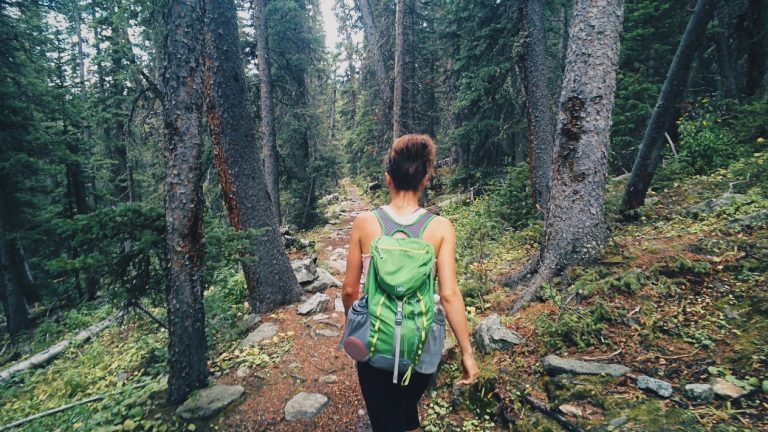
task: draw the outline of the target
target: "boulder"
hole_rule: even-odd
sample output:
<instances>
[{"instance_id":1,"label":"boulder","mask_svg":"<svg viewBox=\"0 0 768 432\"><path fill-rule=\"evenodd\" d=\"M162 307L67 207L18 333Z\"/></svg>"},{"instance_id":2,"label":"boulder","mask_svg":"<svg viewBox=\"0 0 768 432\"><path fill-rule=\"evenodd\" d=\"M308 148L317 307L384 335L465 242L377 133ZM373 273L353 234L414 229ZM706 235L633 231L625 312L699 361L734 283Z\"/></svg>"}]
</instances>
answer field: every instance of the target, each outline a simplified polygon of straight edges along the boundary
<instances>
[{"instance_id":1,"label":"boulder","mask_svg":"<svg viewBox=\"0 0 768 432\"><path fill-rule=\"evenodd\" d=\"M747 391L740 387L724 379L720 378L714 378L711 383L713 392L715 395L725 399L736 399L741 397L747 394Z\"/></svg>"},{"instance_id":2,"label":"boulder","mask_svg":"<svg viewBox=\"0 0 768 432\"><path fill-rule=\"evenodd\" d=\"M337 331L329 329L318 329L320 330L316 330L316 334L321 336L328 337L337 337L341 334Z\"/></svg>"},{"instance_id":3,"label":"boulder","mask_svg":"<svg viewBox=\"0 0 768 432\"><path fill-rule=\"evenodd\" d=\"M323 291L331 287L339 287L343 284L327 271L323 269L319 268L316 271L316 278L310 283L302 285L304 291L310 293L315 293Z\"/></svg>"},{"instance_id":4,"label":"boulder","mask_svg":"<svg viewBox=\"0 0 768 432\"><path fill-rule=\"evenodd\" d=\"M651 391L662 397L667 398L671 397L673 393L673 389L671 384L665 381L653 378L648 376L643 375L637 377L636 384L639 389Z\"/></svg>"},{"instance_id":5,"label":"boulder","mask_svg":"<svg viewBox=\"0 0 768 432\"><path fill-rule=\"evenodd\" d=\"M714 393L712 385L708 384L687 384L684 389L685 395L690 399L696 401L710 401L714 399Z\"/></svg>"},{"instance_id":6,"label":"boulder","mask_svg":"<svg viewBox=\"0 0 768 432\"><path fill-rule=\"evenodd\" d=\"M236 372L236 376L239 378L243 378L247 377L250 373L250 370L246 367L239 367Z\"/></svg>"},{"instance_id":7,"label":"boulder","mask_svg":"<svg viewBox=\"0 0 768 432\"><path fill-rule=\"evenodd\" d=\"M710 199L695 205L691 206L684 210L684 215L696 217L695 216L712 214L721 208L725 207L736 201L746 197L741 194L726 193L719 197Z\"/></svg>"},{"instance_id":8,"label":"boulder","mask_svg":"<svg viewBox=\"0 0 768 432\"><path fill-rule=\"evenodd\" d=\"M619 377L631 372L631 368L618 364L608 364L593 362L589 362L572 359L564 358L554 355L548 355L542 361L543 369L551 374L557 374L566 373L588 375L609 375L615 377Z\"/></svg>"},{"instance_id":9,"label":"boulder","mask_svg":"<svg viewBox=\"0 0 768 432\"><path fill-rule=\"evenodd\" d=\"M474 333L476 343L480 352L487 353L497 350L509 350L512 346L524 343L524 339L517 334L502 325L499 316L494 314L481 321Z\"/></svg>"},{"instance_id":10,"label":"boulder","mask_svg":"<svg viewBox=\"0 0 768 432\"><path fill-rule=\"evenodd\" d=\"M380 182L372 182L368 184L368 190L370 191L374 191L378 190L382 188L382 186Z\"/></svg>"},{"instance_id":11,"label":"boulder","mask_svg":"<svg viewBox=\"0 0 768 432\"><path fill-rule=\"evenodd\" d=\"M768 223L768 208L751 214L733 219L728 223L728 227L732 229L746 228L750 228L762 225Z\"/></svg>"},{"instance_id":12,"label":"boulder","mask_svg":"<svg viewBox=\"0 0 768 432\"><path fill-rule=\"evenodd\" d=\"M326 294L322 293L316 293L309 299L300 305L299 305L297 310L300 315L307 315L319 313L323 311L326 307L330 299Z\"/></svg>"},{"instance_id":13,"label":"boulder","mask_svg":"<svg viewBox=\"0 0 768 432\"><path fill-rule=\"evenodd\" d=\"M345 273L346 269L346 260L330 260L328 264L334 270L339 273Z\"/></svg>"},{"instance_id":14,"label":"boulder","mask_svg":"<svg viewBox=\"0 0 768 432\"><path fill-rule=\"evenodd\" d=\"M325 384L330 384L338 382L338 377L335 375L325 375L327 376L323 376L318 379L318 382Z\"/></svg>"},{"instance_id":15,"label":"boulder","mask_svg":"<svg viewBox=\"0 0 768 432\"><path fill-rule=\"evenodd\" d=\"M342 299L341 297L336 297L334 301L334 308L335 312L341 312L341 313L345 312L345 310Z\"/></svg>"},{"instance_id":16,"label":"boulder","mask_svg":"<svg viewBox=\"0 0 768 432\"><path fill-rule=\"evenodd\" d=\"M328 402L328 398L324 395L317 393L309 393L301 392L289 400L284 409L285 419L289 421L304 420L310 420L316 416L325 406Z\"/></svg>"},{"instance_id":17,"label":"boulder","mask_svg":"<svg viewBox=\"0 0 768 432\"><path fill-rule=\"evenodd\" d=\"M239 398L244 393L244 388L239 385L231 385L217 384L195 392L176 410L176 414L180 417L186 420L192 420L205 419L213 416L221 411L227 406Z\"/></svg>"},{"instance_id":18,"label":"boulder","mask_svg":"<svg viewBox=\"0 0 768 432\"><path fill-rule=\"evenodd\" d=\"M270 339L276 335L278 330L278 326L275 323L269 322L262 324L255 330L249 334L246 338L241 341L241 346L243 348L258 344L260 342L265 340Z\"/></svg>"},{"instance_id":19,"label":"boulder","mask_svg":"<svg viewBox=\"0 0 768 432\"><path fill-rule=\"evenodd\" d=\"M291 265L293 269L295 275L299 283L302 284L309 283L315 280L318 276L317 268L313 259L308 257L307 259L291 261Z\"/></svg>"}]
</instances>

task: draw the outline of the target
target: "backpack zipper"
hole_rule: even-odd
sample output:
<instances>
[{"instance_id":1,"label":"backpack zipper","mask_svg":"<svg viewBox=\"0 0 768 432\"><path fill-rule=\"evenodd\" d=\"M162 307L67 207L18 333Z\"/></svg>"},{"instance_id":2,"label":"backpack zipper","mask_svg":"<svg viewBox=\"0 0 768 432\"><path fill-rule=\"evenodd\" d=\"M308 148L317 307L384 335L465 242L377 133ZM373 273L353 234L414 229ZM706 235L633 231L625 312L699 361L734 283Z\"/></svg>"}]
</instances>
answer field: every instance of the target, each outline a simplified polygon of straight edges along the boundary
<instances>
[{"instance_id":1,"label":"backpack zipper","mask_svg":"<svg viewBox=\"0 0 768 432\"><path fill-rule=\"evenodd\" d=\"M386 246L378 245L378 249L391 250L402 251L425 254L429 252L426 250L424 250L408 248L393 246Z\"/></svg>"}]
</instances>

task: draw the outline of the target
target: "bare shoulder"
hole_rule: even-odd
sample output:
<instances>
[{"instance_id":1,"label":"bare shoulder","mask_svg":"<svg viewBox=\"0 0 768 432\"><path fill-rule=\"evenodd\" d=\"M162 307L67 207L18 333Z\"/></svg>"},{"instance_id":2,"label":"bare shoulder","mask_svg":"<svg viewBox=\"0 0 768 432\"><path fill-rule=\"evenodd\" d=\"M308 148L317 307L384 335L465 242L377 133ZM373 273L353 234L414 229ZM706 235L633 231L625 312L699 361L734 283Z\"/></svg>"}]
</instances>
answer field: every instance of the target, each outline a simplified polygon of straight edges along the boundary
<instances>
[{"instance_id":1,"label":"bare shoulder","mask_svg":"<svg viewBox=\"0 0 768 432\"><path fill-rule=\"evenodd\" d=\"M448 219L442 216L437 215L432 221L431 224L434 228L440 231L441 233L454 232L454 228L452 222Z\"/></svg>"},{"instance_id":2,"label":"bare shoulder","mask_svg":"<svg viewBox=\"0 0 768 432\"><path fill-rule=\"evenodd\" d=\"M357 215L353 222L352 229L355 230L360 230L364 231L370 227L378 224L378 220L375 214L371 210Z\"/></svg>"}]
</instances>

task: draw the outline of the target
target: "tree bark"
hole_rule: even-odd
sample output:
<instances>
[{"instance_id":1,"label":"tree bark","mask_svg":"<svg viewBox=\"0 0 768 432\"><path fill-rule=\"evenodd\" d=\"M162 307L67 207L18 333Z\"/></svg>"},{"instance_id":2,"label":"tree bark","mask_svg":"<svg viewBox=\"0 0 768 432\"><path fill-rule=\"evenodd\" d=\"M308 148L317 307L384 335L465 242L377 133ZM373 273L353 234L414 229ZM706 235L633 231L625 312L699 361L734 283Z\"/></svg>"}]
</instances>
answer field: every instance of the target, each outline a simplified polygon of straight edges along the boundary
<instances>
[{"instance_id":1,"label":"tree bark","mask_svg":"<svg viewBox=\"0 0 768 432\"><path fill-rule=\"evenodd\" d=\"M525 29L528 35L525 47L524 73L524 83L527 106L529 164L534 200L542 211L546 213L554 145L554 118L551 105L552 95L549 87L550 73L546 56L546 32L541 0L523 0L522 5L522 13Z\"/></svg>"},{"instance_id":2,"label":"tree bark","mask_svg":"<svg viewBox=\"0 0 768 432\"><path fill-rule=\"evenodd\" d=\"M278 225L262 171L258 153L253 147L257 136L253 119L247 100L248 94L240 48L235 5L233 0L206 0L204 75L204 86L206 111L214 148L214 158L231 224L236 230L243 231L253 230L251 259L242 264L249 295L249 303L255 313L268 312L281 305L288 304L298 300L302 292L293 272L279 233Z\"/></svg>"},{"instance_id":3,"label":"tree bark","mask_svg":"<svg viewBox=\"0 0 768 432\"><path fill-rule=\"evenodd\" d=\"M5 315L8 333L13 338L31 326L27 304L24 296L23 281L20 277L24 270L18 267L13 259L14 249L13 243L8 237L8 233L5 226L0 226L0 295Z\"/></svg>"},{"instance_id":4,"label":"tree bark","mask_svg":"<svg viewBox=\"0 0 768 432\"><path fill-rule=\"evenodd\" d=\"M766 13L768 13L765 0L749 0L748 4L749 16L751 21L749 27L753 32L750 38L746 61L747 61L747 69L746 92L747 96L754 96L759 93L765 79L768 56L768 30Z\"/></svg>"},{"instance_id":5,"label":"tree bark","mask_svg":"<svg viewBox=\"0 0 768 432\"><path fill-rule=\"evenodd\" d=\"M388 122L390 102L393 95L383 55L381 51L381 42L379 38L379 33L374 19L373 10L370 4L370 0L356 0L361 13L364 33L369 54L373 59L375 74L379 90L379 103L377 107L377 113L379 117L379 123L382 130L386 130L386 126ZM383 153L388 146L387 140L383 139L381 143L377 146L379 151Z\"/></svg>"},{"instance_id":6,"label":"tree bark","mask_svg":"<svg viewBox=\"0 0 768 432\"><path fill-rule=\"evenodd\" d=\"M279 227L281 218L279 190L278 155L274 122L274 112L270 60L270 52L268 42L268 32L265 12L266 6L266 0L253 0L254 17L257 45L260 94L261 124L262 128L264 174L268 192L272 202L274 216Z\"/></svg>"},{"instance_id":7,"label":"tree bark","mask_svg":"<svg viewBox=\"0 0 768 432\"><path fill-rule=\"evenodd\" d=\"M517 311L531 300L542 284L575 262L587 262L599 256L608 235L603 212L608 149L610 138L611 116L614 99L624 4L623 0L575 0L565 72L559 106L560 110L557 123L548 210L539 255L529 262L524 271L505 280L505 285L527 282L512 311Z\"/></svg>"},{"instance_id":8,"label":"tree bark","mask_svg":"<svg viewBox=\"0 0 768 432\"><path fill-rule=\"evenodd\" d=\"M166 293L167 299L169 342L169 361L168 400L171 404L181 402L194 390L206 386L208 374L206 359L207 346L203 300L203 267L204 251L202 175L201 162L203 136L201 120L203 100L202 93L202 63L204 16L203 0L170 0L164 11L164 49L166 60L163 76L166 170L166 240L168 260Z\"/></svg>"},{"instance_id":9,"label":"tree bark","mask_svg":"<svg viewBox=\"0 0 768 432\"><path fill-rule=\"evenodd\" d=\"M394 83L393 107L392 111L393 129L393 141L402 135L402 109L403 87L403 71L404 37L403 33L404 19L404 11L405 7L404 0L396 0L395 37Z\"/></svg>"},{"instance_id":10,"label":"tree bark","mask_svg":"<svg viewBox=\"0 0 768 432\"><path fill-rule=\"evenodd\" d=\"M625 189L621 211L626 212L642 207L656 169L661 159L661 152L664 147L663 140L664 133L671 127L675 119L674 115L683 98L692 62L696 53L696 46L700 41L712 16L715 0L698 0L696 7L687 25L686 29L677 49L655 108L647 127L628 182Z\"/></svg>"},{"instance_id":11,"label":"tree bark","mask_svg":"<svg viewBox=\"0 0 768 432\"><path fill-rule=\"evenodd\" d=\"M720 96L723 98L730 98L734 96L736 89L736 82L733 61L731 57L729 42L730 30L727 18L723 12L725 2L720 2L717 7L716 11L715 28L716 26L715 39L717 54L718 66L720 77L719 83L720 85Z\"/></svg>"}]
</instances>

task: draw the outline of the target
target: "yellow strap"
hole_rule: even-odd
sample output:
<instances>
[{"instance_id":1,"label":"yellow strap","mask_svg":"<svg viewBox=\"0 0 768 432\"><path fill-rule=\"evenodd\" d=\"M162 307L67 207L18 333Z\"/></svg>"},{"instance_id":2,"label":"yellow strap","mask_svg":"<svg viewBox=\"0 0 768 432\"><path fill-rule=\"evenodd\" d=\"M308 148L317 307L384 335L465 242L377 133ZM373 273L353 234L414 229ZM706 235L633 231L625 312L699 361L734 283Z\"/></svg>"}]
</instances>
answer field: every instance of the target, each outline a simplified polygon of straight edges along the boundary
<instances>
[{"instance_id":1,"label":"yellow strap","mask_svg":"<svg viewBox=\"0 0 768 432\"><path fill-rule=\"evenodd\" d=\"M426 327L427 323L426 318L426 309L425 304L421 295L420 295L418 291L416 293L419 300L422 314L422 322L421 339L418 347L417 354L413 362L408 368L402 379L401 384L403 386L407 386L410 380L415 363L419 361L426 337Z\"/></svg>"},{"instance_id":2,"label":"yellow strap","mask_svg":"<svg viewBox=\"0 0 768 432\"><path fill-rule=\"evenodd\" d=\"M401 386L407 386L409 383L411 377L411 373L413 368L413 364L411 364L404 375L402 380L401 382Z\"/></svg>"},{"instance_id":3,"label":"yellow strap","mask_svg":"<svg viewBox=\"0 0 768 432\"><path fill-rule=\"evenodd\" d=\"M382 296L377 308L376 314L377 320L376 324L374 328L374 335L371 346L369 356L373 356L376 344L379 334L378 332L381 320L381 312L384 300L385 300L385 296Z\"/></svg>"}]
</instances>

